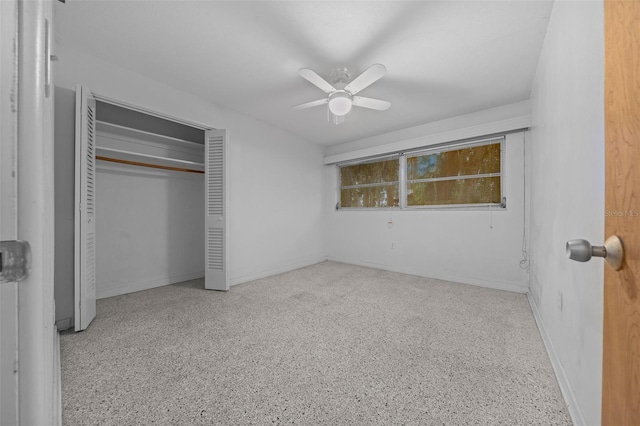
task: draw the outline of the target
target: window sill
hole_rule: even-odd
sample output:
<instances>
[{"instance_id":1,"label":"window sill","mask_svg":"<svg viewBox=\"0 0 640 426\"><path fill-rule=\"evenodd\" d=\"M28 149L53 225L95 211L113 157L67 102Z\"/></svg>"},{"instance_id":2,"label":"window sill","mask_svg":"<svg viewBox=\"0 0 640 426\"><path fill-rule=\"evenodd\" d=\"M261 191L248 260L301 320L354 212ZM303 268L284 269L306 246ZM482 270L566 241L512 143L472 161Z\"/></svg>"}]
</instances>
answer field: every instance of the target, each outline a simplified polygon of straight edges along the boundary
<instances>
[{"instance_id":1,"label":"window sill","mask_svg":"<svg viewBox=\"0 0 640 426\"><path fill-rule=\"evenodd\" d=\"M482 211L501 212L509 210L506 206L496 205L468 206L470 205L456 206L446 205L448 206L436 206L414 207L408 207L402 208L398 207L380 208L337 208L336 212L345 211L353 212L351 211L398 211Z\"/></svg>"}]
</instances>

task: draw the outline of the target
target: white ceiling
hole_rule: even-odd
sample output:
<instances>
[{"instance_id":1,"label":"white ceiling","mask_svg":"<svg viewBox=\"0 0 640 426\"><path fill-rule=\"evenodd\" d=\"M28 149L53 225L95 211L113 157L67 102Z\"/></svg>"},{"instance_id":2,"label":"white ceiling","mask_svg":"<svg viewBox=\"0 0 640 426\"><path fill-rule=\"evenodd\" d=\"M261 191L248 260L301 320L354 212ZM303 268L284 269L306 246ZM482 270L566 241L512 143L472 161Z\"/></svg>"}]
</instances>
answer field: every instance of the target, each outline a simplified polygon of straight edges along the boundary
<instances>
[{"instance_id":1,"label":"white ceiling","mask_svg":"<svg viewBox=\"0 0 640 426\"><path fill-rule=\"evenodd\" d=\"M81 1L67 0L66 4L55 2L56 40L63 45L98 56L117 65L297 134L310 141L326 145L337 144L527 99L547 26L552 3L548 1L261 1ZM382 112L355 107L339 127L327 122L325 106L295 112L289 106L325 97L324 93L296 74L299 68L311 68L325 78L337 67L347 67L354 77L376 62L387 66L387 75L358 94L392 102L391 109Z\"/></svg>"}]
</instances>

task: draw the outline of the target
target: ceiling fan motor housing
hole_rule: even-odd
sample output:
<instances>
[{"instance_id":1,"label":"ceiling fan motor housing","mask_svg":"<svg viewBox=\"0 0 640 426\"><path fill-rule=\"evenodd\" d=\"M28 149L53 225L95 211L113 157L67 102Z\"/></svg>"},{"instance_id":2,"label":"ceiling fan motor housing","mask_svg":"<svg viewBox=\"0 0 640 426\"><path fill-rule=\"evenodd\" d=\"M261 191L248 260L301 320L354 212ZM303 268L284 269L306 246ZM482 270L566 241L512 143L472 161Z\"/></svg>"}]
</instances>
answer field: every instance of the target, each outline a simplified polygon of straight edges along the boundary
<instances>
[{"instance_id":1,"label":"ceiling fan motor housing","mask_svg":"<svg viewBox=\"0 0 640 426\"><path fill-rule=\"evenodd\" d=\"M346 86L350 79L351 75L347 68L338 68L333 71L330 75L330 81L332 85L337 87L341 89Z\"/></svg>"}]
</instances>

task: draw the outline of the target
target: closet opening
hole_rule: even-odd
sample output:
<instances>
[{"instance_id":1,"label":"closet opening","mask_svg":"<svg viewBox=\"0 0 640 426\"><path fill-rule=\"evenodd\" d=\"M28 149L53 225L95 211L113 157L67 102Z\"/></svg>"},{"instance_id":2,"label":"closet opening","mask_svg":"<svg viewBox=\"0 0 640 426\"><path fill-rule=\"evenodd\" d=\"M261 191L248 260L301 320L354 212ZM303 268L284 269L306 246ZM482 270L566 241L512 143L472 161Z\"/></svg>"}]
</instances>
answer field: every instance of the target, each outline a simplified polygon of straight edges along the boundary
<instances>
[{"instance_id":1,"label":"closet opening","mask_svg":"<svg viewBox=\"0 0 640 426\"><path fill-rule=\"evenodd\" d=\"M75 91L56 87L55 121L56 125L56 248L55 273L56 323L61 331L72 328L78 331L85 329L96 314L96 300L193 280L189 286L217 290L228 290L227 261L226 208L228 195L227 166L227 133L142 110L94 95L85 87L78 85Z\"/></svg>"},{"instance_id":2,"label":"closet opening","mask_svg":"<svg viewBox=\"0 0 640 426\"><path fill-rule=\"evenodd\" d=\"M204 152L205 130L199 129L96 99L95 195L96 223L96 298L99 299L196 279L204 278L205 217L204 196Z\"/></svg>"}]
</instances>

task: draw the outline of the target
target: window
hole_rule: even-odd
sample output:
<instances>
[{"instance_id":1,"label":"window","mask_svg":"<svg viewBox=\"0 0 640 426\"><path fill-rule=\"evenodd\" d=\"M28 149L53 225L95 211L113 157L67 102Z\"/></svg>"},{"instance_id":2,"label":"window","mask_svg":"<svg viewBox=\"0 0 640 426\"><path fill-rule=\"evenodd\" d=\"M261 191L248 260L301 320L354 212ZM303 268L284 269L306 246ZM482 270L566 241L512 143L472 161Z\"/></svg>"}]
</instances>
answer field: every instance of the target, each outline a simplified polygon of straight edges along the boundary
<instances>
[{"instance_id":1,"label":"window","mask_svg":"<svg viewBox=\"0 0 640 426\"><path fill-rule=\"evenodd\" d=\"M399 164L398 157L390 158L340 167L340 207L345 208L376 208L399 207Z\"/></svg>"},{"instance_id":2,"label":"window","mask_svg":"<svg viewBox=\"0 0 640 426\"><path fill-rule=\"evenodd\" d=\"M491 143L447 150L423 152L406 157L407 195L407 207L419 206L497 204L501 203L501 143Z\"/></svg>"},{"instance_id":3,"label":"window","mask_svg":"<svg viewBox=\"0 0 640 426\"><path fill-rule=\"evenodd\" d=\"M480 207L502 204L502 157L504 137L493 139L439 147L353 164L339 166L340 190L340 208L387 208Z\"/></svg>"}]
</instances>

